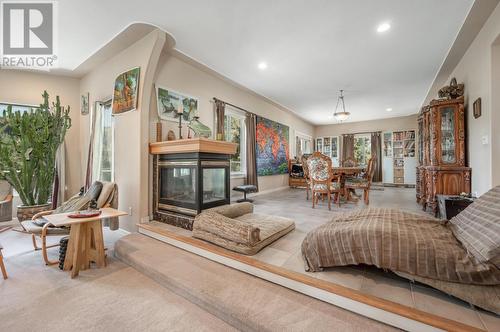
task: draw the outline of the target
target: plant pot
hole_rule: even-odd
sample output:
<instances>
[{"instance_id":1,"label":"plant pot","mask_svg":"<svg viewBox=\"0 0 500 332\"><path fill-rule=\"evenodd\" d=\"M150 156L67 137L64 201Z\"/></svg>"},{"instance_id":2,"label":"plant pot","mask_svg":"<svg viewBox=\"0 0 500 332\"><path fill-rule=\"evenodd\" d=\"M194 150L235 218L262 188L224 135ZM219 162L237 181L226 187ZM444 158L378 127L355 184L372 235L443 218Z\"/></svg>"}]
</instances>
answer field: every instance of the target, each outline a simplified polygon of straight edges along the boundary
<instances>
[{"instance_id":1,"label":"plant pot","mask_svg":"<svg viewBox=\"0 0 500 332\"><path fill-rule=\"evenodd\" d=\"M29 220L36 214L45 211L51 210L52 206L52 203L47 203L47 204L28 206L21 205L17 207L17 217L20 222L25 220Z\"/></svg>"}]
</instances>

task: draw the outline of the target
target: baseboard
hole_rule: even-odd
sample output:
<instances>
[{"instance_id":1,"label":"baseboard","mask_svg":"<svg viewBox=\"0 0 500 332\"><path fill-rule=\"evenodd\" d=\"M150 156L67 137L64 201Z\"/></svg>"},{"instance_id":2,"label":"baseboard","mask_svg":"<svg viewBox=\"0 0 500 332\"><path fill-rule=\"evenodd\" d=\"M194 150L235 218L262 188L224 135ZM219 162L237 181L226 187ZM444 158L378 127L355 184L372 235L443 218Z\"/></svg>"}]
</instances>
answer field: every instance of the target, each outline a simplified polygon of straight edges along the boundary
<instances>
[{"instance_id":1,"label":"baseboard","mask_svg":"<svg viewBox=\"0 0 500 332\"><path fill-rule=\"evenodd\" d=\"M289 188L289 186L287 185L285 186L279 187L262 191L261 191L247 195L249 197L253 197L266 194L272 193L278 191L284 190Z\"/></svg>"}]
</instances>

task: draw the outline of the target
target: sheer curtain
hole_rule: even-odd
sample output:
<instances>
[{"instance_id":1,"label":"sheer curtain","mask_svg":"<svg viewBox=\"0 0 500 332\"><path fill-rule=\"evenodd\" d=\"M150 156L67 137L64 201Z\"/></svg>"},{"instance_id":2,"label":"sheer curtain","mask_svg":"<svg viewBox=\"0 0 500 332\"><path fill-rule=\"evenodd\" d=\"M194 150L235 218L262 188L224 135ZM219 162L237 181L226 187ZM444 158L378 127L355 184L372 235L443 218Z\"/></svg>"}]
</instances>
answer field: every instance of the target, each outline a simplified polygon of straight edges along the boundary
<instances>
[{"instance_id":1,"label":"sheer curtain","mask_svg":"<svg viewBox=\"0 0 500 332\"><path fill-rule=\"evenodd\" d=\"M113 138L113 122L110 102L96 103L93 141L92 146L92 179L95 180L108 181L112 182L114 177Z\"/></svg>"}]
</instances>

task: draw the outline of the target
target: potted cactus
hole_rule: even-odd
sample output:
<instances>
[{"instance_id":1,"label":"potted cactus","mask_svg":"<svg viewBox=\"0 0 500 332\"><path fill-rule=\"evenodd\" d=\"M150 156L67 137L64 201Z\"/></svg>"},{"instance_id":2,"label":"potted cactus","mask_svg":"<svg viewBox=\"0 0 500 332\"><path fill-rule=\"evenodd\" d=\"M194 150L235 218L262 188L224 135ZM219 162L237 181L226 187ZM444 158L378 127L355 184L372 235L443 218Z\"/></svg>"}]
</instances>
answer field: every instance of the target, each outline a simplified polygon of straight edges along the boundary
<instances>
[{"instance_id":1,"label":"potted cactus","mask_svg":"<svg viewBox=\"0 0 500 332\"><path fill-rule=\"evenodd\" d=\"M8 181L18 193L22 203L18 208L17 216L20 221L28 219L36 213L50 209L51 205L49 201L51 197L55 173L55 162L57 150L63 142L67 130L71 125L69 114L70 108L61 106L60 99L56 96L56 102L49 106L49 94L44 90L43 97L43 103L37 108L25 113L13 112L10 105L0 118L0 178Z\"/></svg>"}]
</instances>

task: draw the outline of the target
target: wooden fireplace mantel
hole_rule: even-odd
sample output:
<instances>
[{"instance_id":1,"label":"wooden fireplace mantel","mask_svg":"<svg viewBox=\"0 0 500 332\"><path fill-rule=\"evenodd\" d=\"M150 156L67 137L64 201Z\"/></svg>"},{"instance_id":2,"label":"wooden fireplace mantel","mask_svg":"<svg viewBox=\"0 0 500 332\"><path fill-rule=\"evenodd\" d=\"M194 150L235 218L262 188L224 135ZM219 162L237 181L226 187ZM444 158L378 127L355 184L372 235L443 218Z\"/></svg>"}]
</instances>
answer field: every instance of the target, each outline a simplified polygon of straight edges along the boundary
<instances>
[{"instance_id":1,"label":"wooden fireplace mantel","mask_svg":"<svg viewBox=\"0 0 500 332\"><path fill-rule=\"evenodd\" d=\"M202 138L193 138L191 139L184 139L178 140L157 142L149 144L149 150L150 154L170 154L185 153L202 152L206 153L229 154L236 154L237 144L232 142L220 141Z\"/></svg>"}]
</instances>

